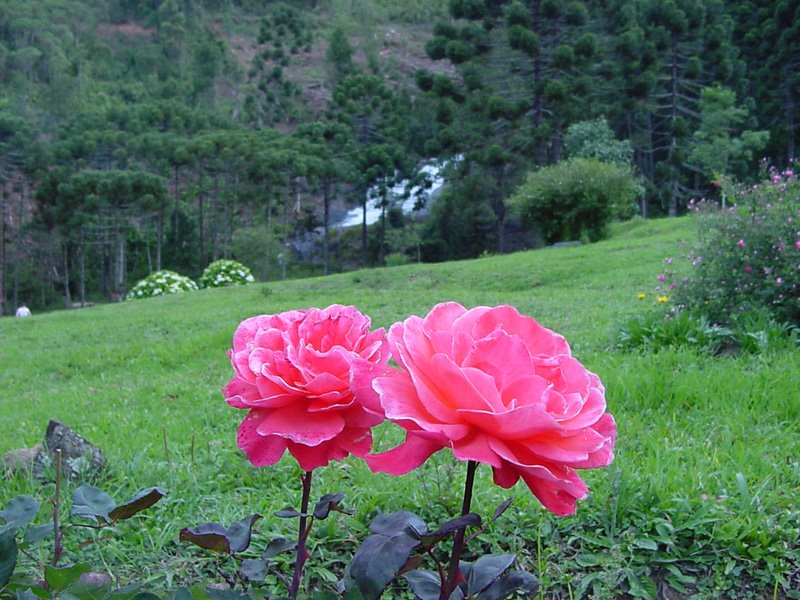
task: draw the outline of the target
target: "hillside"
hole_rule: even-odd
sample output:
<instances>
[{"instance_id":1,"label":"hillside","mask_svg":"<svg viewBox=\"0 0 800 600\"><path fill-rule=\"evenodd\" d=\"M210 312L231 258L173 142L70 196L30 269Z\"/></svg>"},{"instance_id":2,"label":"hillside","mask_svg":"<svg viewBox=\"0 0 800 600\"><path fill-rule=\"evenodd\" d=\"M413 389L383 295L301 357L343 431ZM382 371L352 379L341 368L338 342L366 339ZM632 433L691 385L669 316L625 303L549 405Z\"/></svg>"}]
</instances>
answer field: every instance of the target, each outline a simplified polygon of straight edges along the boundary
<instances>
[{"instance_id":1,"label":"hillside","mask_svg":"<svg viewBox=\"0 0 800 600\"><path fill-rule=\"evenodd\" d=\"M236 324L250 315L332 303L355 304L382 327L412 314L425 314L436 301L456 300L468 305L510 303L567 336L575 355L600 376L607 389L608 406L619 426L616 461L610 469L583 473L593 495L580 503L577 517L559 520L542 510L523 486L514 489L515 504L479 541L494 552L519 551L522 566L537 572L547 598L580 597L577 588L605 598L660 586L672 598L759 598L796 587L798 491L797 446L798 405L787 391L800 387L800 365L796 351L753 357L717 358L666 348L655 354L627 354L608 350L608 330L625 318L652 310L650 293L665 257L679 258L694 236L690 220L674 219L619 224L608 241L582 247L540 250L452 263L366 270L333 276L186 293L154 299L0 321L0 452L38 442L49 418L59 418L105 449L110 463L99 484L116 498L128 497L139 488L160 484L170 496L132 526L119 525L119 540L77 548L90 532L69 530L66 559L95 561L123 583L134 578L158 590L219 580L212 558L175 543L180 528L211 520L229 523L255 511L265 516L256 529L255 549L277 534L291 536L288 523L270 515L296 501L296 465L287 457L273 468L253 469L235 446L235 430L243 414L225 405L219 390L232 373L226 355ZM371 475L353 459L320 471L315 479L318 492L341 490L358 515L329 522L313 543L309 575L314 589L330 588L376 512L413 508L433 523L458 509L452 489L460 486L461 472L444 453L416 474L399 478ZM479 469L474 510L488 515L509 493L492 486L488 469ZM8 478L0 488L0 507L18 492L46 496L48 489L22 475ZM383 428L376 441L382 447L397 439L397 433ZM281 589L277 579L269 579L264 590Z\"/></svg>"}]
</instances>

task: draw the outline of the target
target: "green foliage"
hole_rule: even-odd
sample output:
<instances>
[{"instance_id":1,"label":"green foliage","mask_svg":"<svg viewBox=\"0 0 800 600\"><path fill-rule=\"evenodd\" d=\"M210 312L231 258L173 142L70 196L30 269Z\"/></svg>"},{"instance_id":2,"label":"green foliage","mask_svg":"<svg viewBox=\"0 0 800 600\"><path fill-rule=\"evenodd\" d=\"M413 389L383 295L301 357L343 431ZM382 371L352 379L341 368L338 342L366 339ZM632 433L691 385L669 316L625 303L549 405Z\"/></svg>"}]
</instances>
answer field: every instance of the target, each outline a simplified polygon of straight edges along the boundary
<instances>
[{"instance_id":1,"label":"green foliage","mask_svg":"<svg viewBox=\"0 0 800 600\"><path fill-rule=\"evenodd\" d=\"M755 186L734 186L723 179L722 192L731 207L721 210L712 203L703 203L697 206L699 244L687 257L693 267L689 276L676 282L675 301L696 313L703 314L718 322L726 323L740 314L750 312L764 312L780 322L800 324L800 272L797 267L800 256L800 237L798 231L800 183L791 169L782 173L774 169L769 179Z\"/></svg>"},{"instance_id":2,"label":"green foliage","mask_svg":"<svg viewBox=\"0 0 800 600\"><path fill-rule=\"evenodd\" d=\"M143 299L163 295L198 290L197 284L189 278L168 270L161 270L151 274L136 283L130 290L127 295L126 300L132 300Z\"/></svg>"},{"instance_id":3,"label":"green foliage","mask_svg":"<svg viewBox=\"0 0 800 600\"><path fill-rule=\"evenodd\" d=\"M723 175L732 175L743 177L748 173L750 164L767 143L769 139L769 132L744 130L748 114L747 109L736 105L736 94L731 90L718 86L702 89L700 100L700 126L693 135L689 160L700 168L710 180Z\"/></svg>"},{"instance_id":4,"label":"green foliage","mask_svg":"<svg viewBox=\"0 0 800 600\"><path fill-rule=\"evenodd\" d=\"M583 121L570 125L567 129L564 139L565 155L570 158L592 158L604 162L610 162L622 165L630 165L633 157L633 148L629 140L620 140L616 139L613 132L605 119L598 119L590 121Z\"/></svg>"},{"instance_id":5,"label":"green foliage","mask_svg":"<svg viewBox=\"0 0 800 600\"><path fill-rule=\"evenodd\" d=\"M334 29L329 38L329 46L326 54L326 58L333 68L337 77L341 78L351 73L354 67L352 60L354 51L352 47L349 43L346 34L342 28L338 27Z\"/></svg>"},{"instance_id":6,"label":"green foliage","mask_svg":"<svg viewBox=\"0 0 800 600\"><path fill-rule=\"evenodd\" d=\"M255 280L249 268L243 264L233 260L225 259L221 259L211 263L204 270L198 281L201 288L207 288L224 287L232 285L243 285L254 282Z\"/></svg>"},{"instance_id":7,"label":"green foliage","mask_svg":"<svg viewBox=\"0 0 800 600\"><path fill-rule=\"evenodd\" d=\"M519 213L525 226L531 229L540 228L546 241L552 243L563 240L576 240L585 238L595 242L604 236L607 224L614 218L629 218L633 213L640 188L630 169L616 164L581 158L566 161L531 172L524 183L516 190L510 202L514 210Z\"/></svg>"}]
</instances>

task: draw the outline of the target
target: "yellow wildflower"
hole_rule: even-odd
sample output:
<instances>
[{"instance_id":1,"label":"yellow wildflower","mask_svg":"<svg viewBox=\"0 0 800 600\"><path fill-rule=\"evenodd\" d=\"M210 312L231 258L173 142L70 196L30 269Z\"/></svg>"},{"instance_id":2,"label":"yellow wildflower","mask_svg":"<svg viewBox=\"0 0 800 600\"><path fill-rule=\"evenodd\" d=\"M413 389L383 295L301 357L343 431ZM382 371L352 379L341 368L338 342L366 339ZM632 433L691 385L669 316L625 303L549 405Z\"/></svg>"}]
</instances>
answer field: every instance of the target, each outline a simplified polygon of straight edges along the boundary
<instances>
[{"instance_id":1,"label":"yellow wildflower","mask_svg":"<svg viewBox=\"0 0 800 600\"><path fill-rule=\"evenodd\" d=\"M637 299L641 300L647 297L645 293L638 293L637 295Z\"/></svg>"},{"instance_id":2,"label":"yellow wildflower","mask_svg":"<svg viewBox=\"0 0 800 600\"><path fill-rule=\"evenodd\" d=\"M669 300L668 296L660 296L657 298L657 302L660 303L665 303L669 301Z\"/></svg>"}]
</instances>

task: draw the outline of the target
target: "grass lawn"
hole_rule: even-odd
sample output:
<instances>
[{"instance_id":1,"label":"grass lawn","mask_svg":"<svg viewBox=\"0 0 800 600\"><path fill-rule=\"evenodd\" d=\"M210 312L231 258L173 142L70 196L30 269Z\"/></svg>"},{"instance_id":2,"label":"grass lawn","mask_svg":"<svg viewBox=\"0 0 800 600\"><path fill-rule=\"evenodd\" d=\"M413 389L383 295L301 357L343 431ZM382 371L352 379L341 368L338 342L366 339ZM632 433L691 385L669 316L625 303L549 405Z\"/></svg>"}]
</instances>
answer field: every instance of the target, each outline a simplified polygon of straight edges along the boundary
<instances>
[{"instance_id":1,"label":"grass lawn","mask_svg":"<svg viewBox=\"0 0 800 600\"><path fill-rule=\"evenodd\" d=\"M573 518L557 519L544 511L523 485L508 491L493 487L489 468L479 468L474 511L488 516L511 492L517 499L504 516L474 542L476 549L517 552L521 563L541 577L541 598L613 597L674 598L800 598L800 509L800 353L794 350L758 356L714 358L680 350L635 354L609 351L609 330L618 323L649 308L664 257L679 258L695 235L690 219L636 221L616 226L609 240L589 246L542 250L452 263L367 270L328 277L195 292L135 302L0 321L0 452L39 443L49 418L61 420L106 450L109 466L99 485L120 501L142 487L163 486L170 496L142 516L118 526L118 539L77 549L94 532L75 528L66 534L67 561L82 557L124 582L145 578L152 590L217 579L211 558L177 541L180 528L212 520L227 524L255 511L266 516L256 526L255 553L274 535L292 536L295 522L273 518L272 512L299 501L299 469L289 457L273 468L253 469L236 447L235 431L244 413L226 406L219 391L233 373L226 355L236 325L247 316L332 303L354 304L382 327L413 313L424 314L437 302L454 299L468 306L509 303L567 337L576 356L602 378L619 430L616 462L608 469L582 473L592 492ZM313 497L341 490L357 516L329 519L313 532L310 574L314 587L327 587L341 576L342 561L365 535L366 525L377 512L411 508L432 524L458 513L464 468L442 453L415 473L399 478L371 474L358 461L347 461L315 473ZM0 479L0 506L22 492L46 501L53 488L19 475ZM389 444L398 434L388 427L377 434L379 445Z\"/></svg>"}]
</instances>

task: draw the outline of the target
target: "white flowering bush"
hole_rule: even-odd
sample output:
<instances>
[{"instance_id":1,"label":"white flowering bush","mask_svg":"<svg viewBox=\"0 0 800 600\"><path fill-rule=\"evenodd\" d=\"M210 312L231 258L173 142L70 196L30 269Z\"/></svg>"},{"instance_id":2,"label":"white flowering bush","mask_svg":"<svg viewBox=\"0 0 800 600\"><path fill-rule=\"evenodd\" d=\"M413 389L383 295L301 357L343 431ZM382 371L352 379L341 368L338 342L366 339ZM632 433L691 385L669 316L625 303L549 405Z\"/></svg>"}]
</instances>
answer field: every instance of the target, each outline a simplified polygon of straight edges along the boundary
<instances>
[{"instance_id":1,"label":"white flowering bush","mask_svg":"<svg viewBox=\"0 0 800 600\"><path fill-rule=\"evenodd\" d=\"M222 287L234 285L242 285L254 282L255 279L248 267L234 260L222 259L209 264L204 271L199 280L200 286L205 288Z\"/></svg>"},{"instance_id":2,"label":"white flowering bush","mask_svg":"<svg viewBox=\"0 0 800 600\"><path fill-rule=\"evenodd\" d=\"M198 286L192 279L169 270L161 270L151 274L136 283L127 295L126 300L140 299L163 295L183 292L197 290Z\"/></svg>"}]
</instances>

